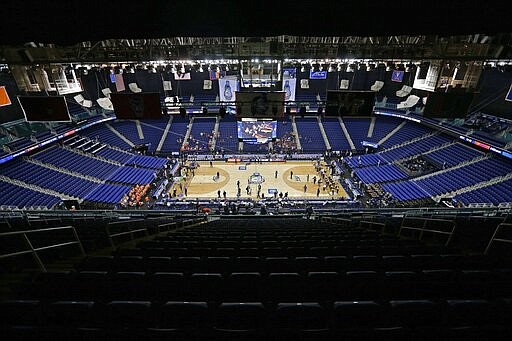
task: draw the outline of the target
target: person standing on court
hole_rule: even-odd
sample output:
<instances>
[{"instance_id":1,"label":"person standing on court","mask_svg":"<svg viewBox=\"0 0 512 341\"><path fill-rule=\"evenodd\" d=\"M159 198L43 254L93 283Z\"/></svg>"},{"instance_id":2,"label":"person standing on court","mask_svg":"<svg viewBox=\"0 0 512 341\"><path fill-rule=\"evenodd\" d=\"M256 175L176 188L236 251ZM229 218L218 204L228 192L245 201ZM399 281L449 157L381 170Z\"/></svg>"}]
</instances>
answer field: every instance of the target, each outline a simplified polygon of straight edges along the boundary
<instances>
[{"instance_id":1,"label":"person standing on court","mask_svg":"<svg viewBox=\"0 0 512 341\"><path fill-rule=\"evenodd\" d=\"M293 179L293 171L291 171L290 174L290 179Z\"/></svg>"},{"instance_id":2,"label":"person standing on court","mask_svg":"<svg viewBox=\"0 0 512 341\"><path fill-rule=\"evenodd\" d=\"M275 173L275 177L277 180L278 176L278 172L276 169Z\"/></svg>"},{"instance_id":3,"label":"person standing on court","mask_svg":"<svg viewBox=\"0 0 512 341\"><path fill-rule=\"evenodd\" d=\"M307 186L305 183L304 188L304 192L305 194L307 190Z\"/></svg>"},{"instance_id":4,"label":"person standing on court","mask_svg":"<svg viewBox=\"0 0 512 341\"><path fill-rule=\"evenodd\" d=\"M320 192L320 188L317 188L317 191L316 196L319 197Z\"/></svg>"},{"instance_id":5,"label":"person standing on court","mask_svg":"<svg viewBox=\"0 0 512 341\"><path fill-rule=\"evenodd\" d=\"M240 180L237 180L237 188L240 188Z\"/></svg>"},{"instance_id":6,"label":"person standing on court","mask_svg":"<svg viewBox=\"0 0 512 341\"><path fill-rule=\"evenodd\" d=\"M221 192L219 189L217 193L218 195L219 200L221 197Z\"/></svg>"},{"instance_id":7,"label":"person standing on court","mask_svg":"<svg viewBox=\"0 0 512 341\"><path fill-rule=\"evenodd\" d=\"M225 200L227 196L227 195L226 191L223 191L223 196Z\"/></svg>"},{"instance_id":8,"label":"person standing on court","mask_svg":"<svg viewBox=\"0 0 512 341\"><path fill-rule=\"evenodd\" d=\"M213 168L213 164L212 161L209 162L211 168L212 166Z\"/></svg>"},{"instance_id":9,"label":"person standing on court","mask_svg":"<svg viewBox=\"0 0 512 341\"><path fill-rule=\"evenodd\" d=\"M307 174L307 182L309 182L310 176L311 175Z\"/></svg>"},{"instance_id":10,"label":"person standing on court","mask_svg":"<svg viewBox=\"0 0 512 341\"><path fill-rule=\"evenodd\" d=\"M188 190L186 186L184 189L184 192L185 196L188 196Z\"/></svg>"}]
</instances>

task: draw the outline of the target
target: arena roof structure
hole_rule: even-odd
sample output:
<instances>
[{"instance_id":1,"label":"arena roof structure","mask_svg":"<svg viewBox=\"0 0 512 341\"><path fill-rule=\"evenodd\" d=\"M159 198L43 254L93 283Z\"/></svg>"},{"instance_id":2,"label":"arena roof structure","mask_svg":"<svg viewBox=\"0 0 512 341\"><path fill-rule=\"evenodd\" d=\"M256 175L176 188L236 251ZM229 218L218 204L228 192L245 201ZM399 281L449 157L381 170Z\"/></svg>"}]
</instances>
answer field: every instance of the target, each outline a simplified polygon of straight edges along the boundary
<instances>
[{"instance_id":1,"label":"arena roof structure","mask_svg":"<svg viewBox=\"0 0 512 341\"><path fill-rule=\"evenodd\" d=\"M14 45L31 41L67 45L90 40L102 40L116 38L156 38L172 36L270 36L283 35L320 36L429 34L452 35L478 33L493 34L510 31L508 20L511 16L510 5L503 1L492 0L488 1L466 0L444 1L436 0L379 2L367 0L332 1L328 0L302 2L290 1L260 1L256 2L236 1L213 2L209 1L154 1L129 4L113 1L90 0L86 2L73 0L62 2L9 1L3 7L0 20L3 33L0 38L0 44Z\"/></svg>"}]
</instances>

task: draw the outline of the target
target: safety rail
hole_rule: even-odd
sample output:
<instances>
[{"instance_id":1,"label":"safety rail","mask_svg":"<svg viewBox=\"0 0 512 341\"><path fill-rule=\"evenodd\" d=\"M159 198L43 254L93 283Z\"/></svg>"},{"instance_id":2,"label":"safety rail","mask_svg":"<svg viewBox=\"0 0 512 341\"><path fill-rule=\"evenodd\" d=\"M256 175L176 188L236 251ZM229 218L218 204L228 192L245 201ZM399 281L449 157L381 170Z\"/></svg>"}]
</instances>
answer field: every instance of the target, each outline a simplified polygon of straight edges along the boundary
<instances>
[{"instance_id":1,"label":"safety rail","mask_svg":"<svg viewBox=\"0 0 512 341\"><path fill-rule=\"evenodd\" d=\"M484 254L488 254L491 247L494 242L499 242L503 243L512 244L512 239L506 238L499 238L499 234L504 232L508 232L511 236L512 234L512 223L502 223L497 226L497 227L492 236L484 252Z\"/></svg>"},{"instance_id":2,"label":"safety rail","mask_svg":"<svg viewBox=\"0 0 512 341\"><path fill-rule=\"evenodd\" d=\"M129 236L132 242L137 234L143 234L143 237L147 237L151 235L196 224L200 222L204 222L206 218L202 217L200 218L194 218L160 224L153 224L150 219L140 219L132 220L128 219L119 221L111 222L106 225L106 232L110 243L113 250L115 250L117 244L114 239L123 236ZM123 227L127 225L128 230L112 233L111 229L117 226Z\"/></svg>"},{"instance_id":3,"label":"safety rail","mask_svg":"<svg viewBox=\"0 0 512 341\"><path fill-rule=\"evenodd\" d=\"M171 223L166 223L157 225L158 232L170 231L178 228L179 226L177 222L169 222Z\"/></svg>"},{"instance_id":4,"label":"safety rail","mask_svg":"<svg viewBox=\"0 0 512 341\"><path fill-rule=\"evenodd\" d=\"M83 256L85 257L86 255L85 251L76 231L75 227L71 226L65 226L63 227L58 227L39 229L35 230L31 230L8 232L0 233L0 238L3 237L17 235L22 235L25 243L29 249L0 255L0 259L3 259L22 255L31 254L41 270L42 272L47 272L46 268L44 264L38 254L38 252L50 249L72 245L78 245ZM46 232L60 230L64 230L66 229L71 229L76 240L76 241L67 242L56 244L39 247L34 247L32 243L28 237L28 234Z\"/></svg>"},{"instance_id":5,"label":"safety rail","mask_svg":"<svg viewBox=\"0 0 512 341\"><path fill-rule=\"evenodd\" d=\"M448 246L452 240L456 227L455 221L441 219L419 218L413 217L405 217L402 221L398 234L399 238L403 236L403 231L419 232L418 240L423 240L424 232L435 234L444 235L448 236L448 237L444 245ZM440 229L432 228L429 225L432 224L438 224L437 228L441 224L451 225L451 229L448 231L444 231ZM420 224L413 225L416 222Z\"/></svg>"},{"instance_id":6,"label":"safety rail","mask_svg":"<svg viewBox=\"0 0 512 341\"><path fill-rule=\"evenodd\" d=\"M352 227L354 224L353 220L351 219L335 217L325 217L325 216L321 218L321 221L334 224L339 226L342 227Z\"/></svg>"},{"instance_id":7,"label":"safety rail","mask_svg":"<svg viewBox=\"0 0 512 341\"><path fill-rule=\"evenodd\" d=\"M114 242L114 238L129 235L131 240L135 240L135 234L139 233L143 233L145 237L149 236L149 231L146 225L146 221L142 219L136 220L131 220L112 222L108 223L105 227L108 238L110 243L113 250L116 248L116 243ZM120 226L124 226L128 224L128 230L120 232L112 233L111 230L112 227ZM143 226L141 229L138 224L142 224ZM132 226L135 229L131 229Z\"/></svg>"},{"instance_id":8,"label":"safety rail","mask_svg":"<svg viewBox=\"0 0 512 341\"><path fill-rule=\"evenodd\" d=\"M360 222L359 220L359 227L362 228L375 231L381 233L385 233L385 230L386 224L381 222L377 222L365 220L361 220Z\"/></svg>"}]
</instances>

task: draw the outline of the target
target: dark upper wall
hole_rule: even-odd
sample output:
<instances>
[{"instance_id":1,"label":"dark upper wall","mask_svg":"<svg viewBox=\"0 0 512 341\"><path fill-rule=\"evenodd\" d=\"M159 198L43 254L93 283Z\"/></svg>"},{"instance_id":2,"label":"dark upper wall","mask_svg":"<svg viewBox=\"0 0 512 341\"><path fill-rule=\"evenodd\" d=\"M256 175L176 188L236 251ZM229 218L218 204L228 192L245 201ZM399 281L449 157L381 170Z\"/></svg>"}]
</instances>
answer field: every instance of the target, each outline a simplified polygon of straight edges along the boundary
<instances>
[{"instance_id":1,"label":"dark upper wall","mask_svg":"<svg viewBox=\"0 0 512 341\"><path fill-rule=\"evenodd\" d=\"M64 1L5 1L0 12L1 44L20 44L32 41L65 44L114 38L156 38L172 36L273 36L285 34L315 36L362 35L430 34L453 35L460 34L510 32L510 6L507 1L499 0L396 0L392 2L380 2L373 0L320 0L307 2L285 1L224 1L220 3L205 0L187 1L158 0L127 3L99 0L68 0ZM51 24L47 18L51 18L56 24ZM412 22L403 19L410 18Z\"/></svg>"},{"instance_id":2,"label":"dark upper wall","mask_svg":"<svg viewBox=\"0 0 512 341\"><path fill-rule=\"evenodd\" d=\"M484 70L479 81L478 90L479 91L472 104L472 110L477 109L485 113L503 117L508 119L512 119L512 102L508 101L505 101L505 97L512 84L512 71L502 71L496 67L491 69Z\"/></svg>"}]
</instances>

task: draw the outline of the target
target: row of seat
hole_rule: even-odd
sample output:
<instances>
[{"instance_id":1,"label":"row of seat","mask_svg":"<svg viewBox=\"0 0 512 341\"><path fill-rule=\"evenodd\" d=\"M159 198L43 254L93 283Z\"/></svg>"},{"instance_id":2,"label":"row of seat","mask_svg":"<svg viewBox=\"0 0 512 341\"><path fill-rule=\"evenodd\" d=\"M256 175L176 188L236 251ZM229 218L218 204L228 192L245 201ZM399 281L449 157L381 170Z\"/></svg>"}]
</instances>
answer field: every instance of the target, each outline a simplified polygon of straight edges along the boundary
<instances>
[{"instance_id":1,"label":"row of seat","mask_svg":"<svg viewBox=\"0 0 512 341\"><path fill-rule=\"evenodd\" d=\"M14 338L46 340L97 339L133 340L142 338L161 339L238 339L242 338L279 340L286 339L311 339L333 337L344 339L443 340L502 340L510 337L512 330L512 299L503 299L498 301L476 300L450 300L439 302L424 300L396 300L380 303L373 301L338 301L328 305L312 302L295 302L267 305L260 302L225 302L218 304L203 302L172 301L154 305L148 301L113 301L103 304L91 301L59 301L43 304L38 301L3 301L0 306L3 336L10 340Z\"/></svg>"},{"instance_id":2,"label":"row of seat","mask_svg":"<svg viewBox=\"0 0 512 341\"><path fill-rule=\"evenodd\" d=\"M216 272L251 271L267 272L284 271L332 271L373 270L377 271L437 269L441 268L458 269L487 269L512 267L509 263L492 257L476 256L463 256L450 254L444 255L420 254L409 257L401 255L380 256L372 255L365 255L349 257L345 256L330 256L320 257L312 256L298 257L272 256L264 257L252 256L230 257L200 257L124 256L114 257L110 256L90 257L85 259L77 268L84 271L144 271L155 272L159 271L196 272Z\"/></svg>"},{"instance_id":3,"label":"row of seat","mask_svg":"<svg viewBox=\"0 0 512 341\"><path fill-rule=\"evenodd\" d=\"M435 298L444 297L459 298L512 297L512 269L506 269L493 271L481 270L467 270L459 272L449 269L432 269L419 272L407 271L387 271L380 273L376 271L358 271L328 272L324 271L297 273L291 272L262 273L256 272L208 273L158 272L153 273L137 272L128 272L84 271L76 273L61 272L40 274L32 283L28 283L26 291L20 292L20 297L28 299L90 299L99 300L128 299L152 299L156 300L187 299L219 300L236 299L275 301L313 299L317 300L407 298Z\"/></svg>"}]
</instances>

